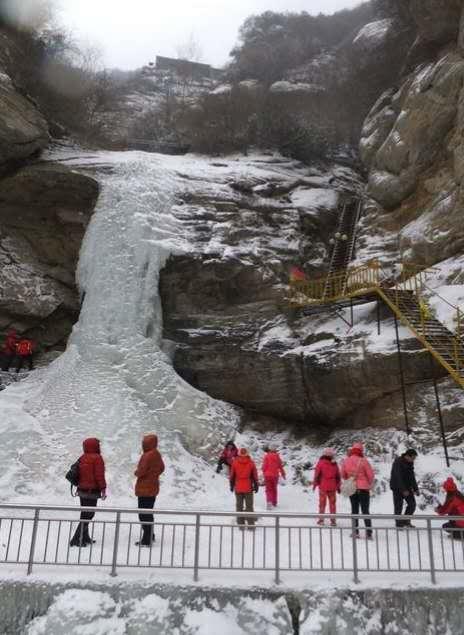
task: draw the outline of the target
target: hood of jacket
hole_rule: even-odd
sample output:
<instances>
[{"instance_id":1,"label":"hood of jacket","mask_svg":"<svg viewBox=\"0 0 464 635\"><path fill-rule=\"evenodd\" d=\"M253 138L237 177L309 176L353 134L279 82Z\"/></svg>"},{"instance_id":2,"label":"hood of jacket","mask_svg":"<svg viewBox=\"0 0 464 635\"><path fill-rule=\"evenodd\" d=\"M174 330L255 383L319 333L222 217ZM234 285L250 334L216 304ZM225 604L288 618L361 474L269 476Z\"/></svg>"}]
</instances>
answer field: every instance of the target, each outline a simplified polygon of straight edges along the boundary
<instances>
[{"instance_id":1,"label":"hood of jacket","mask_svg":"<svg viewBox=\"0 0 464 635\"><path fill-rule=\"evenodd\" d=\"M248 455L239 455L235 460L239 462L241 464L251 463L252 461L251 457Z\"/></svg>"},{"instance_id":2,"label":"hood of jacket","mask_svg":"<svg viewBox=\"0 0 464 635\"><path fill-rule=\"evenodd\" d=\"M84 440L83 445L83 449L84 453L89 454L100 454L100 443L98 439L96 438L89 438Z\"/></svg>"},{"instance_id":3,"label":"hood of jacket","mask_svg":"<svg viewBox=\"0 0 464 635\"><path fill-rule=\"evenodd\" d=\"M158 438L156 434L148 434L143 437L142 446L144 452L148 452L147 451L156 449L158 444Z\"/></svg>"}]
</instances>

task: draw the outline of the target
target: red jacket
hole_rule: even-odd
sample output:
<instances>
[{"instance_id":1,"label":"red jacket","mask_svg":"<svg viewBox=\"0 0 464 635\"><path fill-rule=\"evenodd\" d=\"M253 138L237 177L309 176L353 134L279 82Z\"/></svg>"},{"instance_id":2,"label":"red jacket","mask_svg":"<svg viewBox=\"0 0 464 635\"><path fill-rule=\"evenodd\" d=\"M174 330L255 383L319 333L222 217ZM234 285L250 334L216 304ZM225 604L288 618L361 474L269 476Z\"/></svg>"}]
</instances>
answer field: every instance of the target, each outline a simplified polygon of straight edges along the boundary
<instances>
[{"instance_id":1,"label":"red jacket","mask_svg":"<svg viewBox=\"0 0 464 635\"><path fill-rule=\"evenodd\" d=\"M231 488L238 494L248 494L258 487L258 476L255 464L249 455L235 457L231 467L230 480Z\"/></svg>"},{"instance_id":2,"label":"red jacket","mask_svg":"<svg viewBox=\"0 0 464 635\"><path fill-rule=\"evenodd\" d=\"M270 451L265 454L262 465L262 471L265 479L268 478L277 478L280 474L284 479L286 476L285 472L281 458L278 452L274 451Z\"/></svg>"},{"instance_id":3,"label":"red jacket","mask_svg":"<svg viewBox=\"0 0 464 635\"><path fill-rule=\"evenodd\" d=\"M313 483L313 489L319 487L321 491L327 492L338 491L340 490L340 482L341 480L339 468L336 462L327 457L321 457L316 465Z\"/></svg>"},{"instance_id":4,"label":"red jacket","mask_svg":"<svg viewBox=\"0 0 464 635\"><path fill-rule=\"evenodd\" d=\"M8 355L12 355L16 354L16 345L18 341L18 337L15 331L11 330L7 335L3 349L3 352Z\"/></svg>"},{"instance_id":5,"label":"red jacket","mask_svg":"<svg viewBox=\"0 0 464 635\"><path fill-rule=\"evenodd\" d=\"M464 500L455 494L451 493L446 499L444 504L438 506L436 510L439 515L460 516L464 516ZM462 520L454 521L457 527L464 527L464 519Z\"/></svg>"},{"instance_id":6,"label":"red jacket","mask_svg":"<svg viewBox=\"0 0 464 635\"><path fill-rule=\"evenodd\" d=\"M238 450L236 446L228 444L226 445L221 454L219 460L221 464L226 464L231 467L233 460L238 456Z\"/></svg>"},{"instance_id":7,"label":"red jacket","mask_svg":"<svg viewBox=\"0 0 464 635\"><path fill-rule=\"evenodd\" d=\"M158 437L154 434L144 436L142 444L143 452L134 475L138 476L135 487L135 495L138 497L156 497L159 492L159 476L164 472L165 466L161 456L157 448L158 442Z\"/></svg>"},{"instance_id":8,"label":"red jacket","mask_svg":"<svg viewBox=\"0 0 464 635\"><path fill-rule=\"evenodd\" d=\"M26 357L33 354L34 345L33 341L27 338L22 338L16 345L16 353L22 357Z\"/></svg>"},{"instance_id":9,"label":"red jacket","mask_svg":"<svg viewBox=\"0 0 464 635\"><path fill-rule=\"evenodd\" d=\"M100 444L98 439L94 438L88 438L83 443L84 454L79 458L79 478L78 489L84 491L95 490L99 492L106 490L105 471L105 467L103 459L100 453Z\"/></svg>"}]
</instances>

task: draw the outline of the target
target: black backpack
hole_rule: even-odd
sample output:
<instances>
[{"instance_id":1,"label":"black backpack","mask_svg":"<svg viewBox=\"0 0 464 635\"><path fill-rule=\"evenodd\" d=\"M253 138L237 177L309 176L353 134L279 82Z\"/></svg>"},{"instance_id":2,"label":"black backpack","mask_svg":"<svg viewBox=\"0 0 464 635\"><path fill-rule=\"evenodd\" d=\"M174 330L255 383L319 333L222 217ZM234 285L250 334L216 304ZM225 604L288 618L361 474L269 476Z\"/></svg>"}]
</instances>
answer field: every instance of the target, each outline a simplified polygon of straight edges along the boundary
<instances>
[{"instance_id":1,"label":"black backpack","mask_svg":"<svg viewBox=\"0 0 464 635\"><path fill-rule=\"evenodd\" d=\"M71 494L74 498L78 494L73 494L73 486L77 488L79 481L79 460L72 464L70 468L66 474L65 477L70 483L71 490Z\"/></svg>"}]
</instances>

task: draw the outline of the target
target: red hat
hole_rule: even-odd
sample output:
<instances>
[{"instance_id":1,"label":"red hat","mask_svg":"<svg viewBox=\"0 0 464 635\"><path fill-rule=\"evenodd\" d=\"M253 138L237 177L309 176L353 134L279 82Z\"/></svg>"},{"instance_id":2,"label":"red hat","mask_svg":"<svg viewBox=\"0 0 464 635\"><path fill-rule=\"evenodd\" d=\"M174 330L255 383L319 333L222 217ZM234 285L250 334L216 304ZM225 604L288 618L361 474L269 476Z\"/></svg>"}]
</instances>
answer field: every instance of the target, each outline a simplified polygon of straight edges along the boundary
<instances>
[{"instance_id":1,"label":"red hat","mask_svg":"<svg viewBox=\"0 0 464 635\"><path fill-rule=\"evenodd\" d=\"M442 486L445 491L448 492L454 492L458 489L456 484L453 478L452 477L448 477Z\"/></svg>"},{"instance_id":2,"label":"red hat","mask_svg":"<svg viewBox=\"0 0 464 635\"><path fill-rule=\"evenodd\" d=\"M239 454L241 456L247 456L248 454L248 453L247 449L242 447L241 449L240 447Z\"/></svg>"}]
</instances>

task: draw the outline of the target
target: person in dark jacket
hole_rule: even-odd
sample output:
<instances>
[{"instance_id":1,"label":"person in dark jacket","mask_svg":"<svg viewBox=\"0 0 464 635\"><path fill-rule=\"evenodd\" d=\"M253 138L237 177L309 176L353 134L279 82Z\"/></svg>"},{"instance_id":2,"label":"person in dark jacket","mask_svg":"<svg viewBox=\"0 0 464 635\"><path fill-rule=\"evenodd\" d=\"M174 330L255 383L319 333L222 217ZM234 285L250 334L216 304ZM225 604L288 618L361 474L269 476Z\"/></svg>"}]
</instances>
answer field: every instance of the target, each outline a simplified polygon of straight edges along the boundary
<instances>
[{"instance_id":1,"label":"person in dark jacket","mask_svg":"<svg viewBox=\"0 0 464 635\"><path fill-rule=\"evenodd\" d=\"M412 516L416 508L416 504L415 495L419 494L414 469L414 462L417 456L417 451L413 449L409 449L400 456L395 458L392 466L390 480L390 487L393 493L394 515L402 515L404 502L406 503L405 516ZM412 527L410 519L404 520L396 519L395 523L398 528L407 527Z\"/></svg>"},{"instance_id":2,"label":"person in dark jacket","mask_svg":"<svg viewBox=\"0 0 464 635\"><path fill-rule=\"evenodd\" d=\"M254 512L253 504L254 500L253 493L257 493L259 489L258 476L255 464L245 448L241 448L238 453L238 457L233 460L230 472L230 490L236 494L236 511ZM237 523L240 529L244 529L245 523L248 523L248 529L254 529L255 519L251 517L246 517L237 516Z\"/></svg>"},{"instance_id":3,"label":"person in dark jacket","mask_svg":"<svg viewBox=\"0 0 464 635\"><path fill-rule=\"evenodd\" d=\"M80 505L83 507L96 507L99 498L106 499L105 464L100 452L100 443L98 439L94 438L89 438L84 440L83 445L83 454L79 459L79 478L77 491L80 499ZM95 516L94 512L82 511L80 517L80 522L70 542L70 546L74 546L85 547L94 542L89 535L89 522Z\"/></svg>"},{"instance_id":4,"label":"person in dark jacket","mask_svg":"<svg viewBox=\"0 0 464 635\"><path fill-rule=\"evenodd\" d=\"M2 350L2 371L8 371L12 363L16 356L16 346L18 342L18 338L17 333L15 329L11 329L8 333Z\"/></svg>"},{"instance_id":5,"label":"person in dark jacket","mask_svg":"<svg viewBox=\"0 0 464 635\"><path fill-rule=\"evenodd\" d=\"M137 478L135 489L135 494L138 498L138 509L153 509L156 498L159 492L159 477L164 472L165 466L162 458L157 448L158 444L158 437L154 434L149 434L143 437L142 445L143 453L139 461L135 474ZM142 539L135 544L138 546L151 546L154 539L153 528L153 513L139 514L139 519L142 525Z\"/></svg>"},{"instance_id":6,"label":"person in dark jacket","mask_svg":"<svg viewBox=\"0 0 464 635\"><path fill-rule=\"evenodd\" d=\"M238 455L238 449L235 444L231 439L226 444L219 458L216 470L217 473L221 473L223 465L227 465L230 473L230 468L234 460Z\"/></svg>"}]
</instances>

